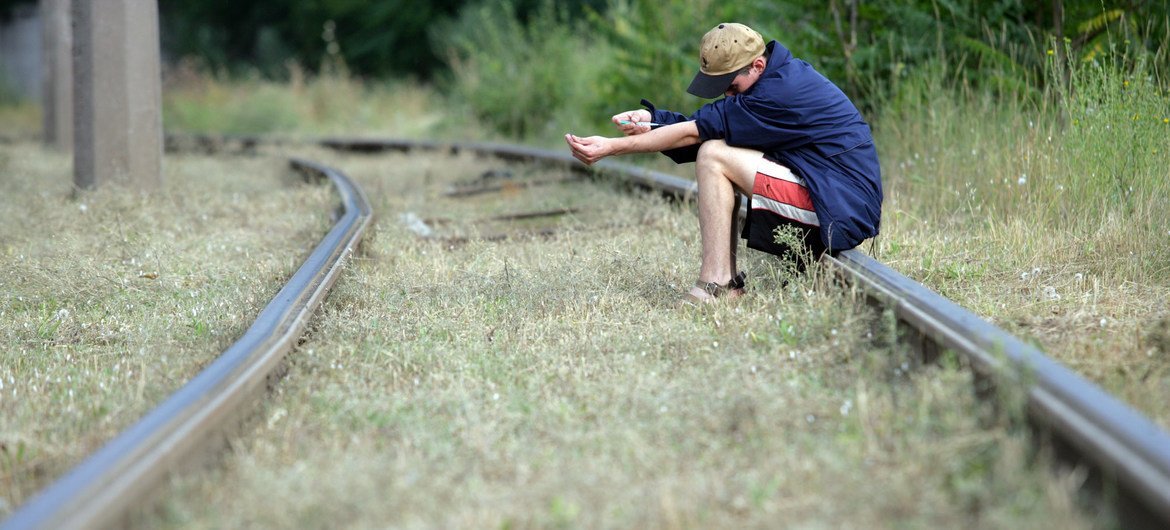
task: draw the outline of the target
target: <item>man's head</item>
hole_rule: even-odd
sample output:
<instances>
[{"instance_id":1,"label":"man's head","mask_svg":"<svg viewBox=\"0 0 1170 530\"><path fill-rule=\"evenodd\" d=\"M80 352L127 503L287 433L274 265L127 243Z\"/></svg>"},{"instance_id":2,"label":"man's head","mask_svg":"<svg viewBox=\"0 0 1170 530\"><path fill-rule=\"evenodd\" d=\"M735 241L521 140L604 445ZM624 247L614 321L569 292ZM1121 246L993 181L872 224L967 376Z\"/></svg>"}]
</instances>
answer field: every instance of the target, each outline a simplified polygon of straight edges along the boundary
<instances>
[{"instance_id":1,"label":"man's head","mask_svg":"<svg viewBox=\"0 0 1170 530\"><path fill-rule=\"evenodd\" d=\"M721 23L704 35L700 45L700 70L696 75L687 90L691 94L708 99L727 94L739 93L747 90L758 78L766 61L762 57L765 52L765 43L759 33L744 25L736 23Z\"/></svg>"}]
</instances>

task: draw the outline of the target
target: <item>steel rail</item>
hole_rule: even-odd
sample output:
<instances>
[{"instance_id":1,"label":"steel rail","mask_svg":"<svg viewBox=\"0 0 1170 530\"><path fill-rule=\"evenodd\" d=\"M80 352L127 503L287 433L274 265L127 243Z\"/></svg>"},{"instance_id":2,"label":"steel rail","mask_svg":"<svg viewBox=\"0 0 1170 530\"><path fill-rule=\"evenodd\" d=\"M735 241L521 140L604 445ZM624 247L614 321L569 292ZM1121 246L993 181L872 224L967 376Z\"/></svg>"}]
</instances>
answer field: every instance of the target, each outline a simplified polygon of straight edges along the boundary
<instances>
[{"instance_id":1,"label":"steel rail","mask_svg":"<svg viewBox=\"0 0 1170 530\"><path fill-rule=\"evenodd\" d=\"M1028 417L1074 454L1068 456L1097 472L1107 499L1122 508L1117 513L1128 527L1170 528L1170 435L1155 423L1097 386L1020 340L938 294L854 249L823 258L827 264L842 272L846 280L864 290L871 299L895 312L899 322L930 343L918 345L934 352L949 348L969 359L976 370L992 377L993 383L1025 387ZM491 144L423 142L392 139L327 139L320 144L334 149L363 152L390 150L445 150L453 154L465 151L525 162L540 162L580 172L605 174L684 200L698 195L696 182L627 164L604 161L588 169L567 153L518 146ZM746 205L741 202L740 217L746 213Z\"/></svg>"},{"instance_id":2,"label":"steel rail","mask_svg":"<svg viewBox=\"0 0 1170 530\"><path fill-rule=\"evenodd\" d=\"M1024 385L1027 395L1029 416L1046 428L1101 473L1106 482L1117 482L1117 499L1129 509L1119 514L1129 525L1156 528L1170 528L1170 435L1148 419L1101 388L1048 357L1039 350L982 319L960 306L859 252L847 251L824 259L831 265L843 271L886 306L892 308L900 319L931 339L935 344L964 354L978 371L1006 379L1008 384Z\"/></svg>"},{"instance_id":3,"label":"steel rail","mask_svg":"<svg viewBox=\"0 0 1170 530\"><path fill-rule=\"evenodd\" d=\"M97 528L117 525L142 498L170 471L196 453L204 441L225 428L245 402L265 386L268 377L298 341L315 309L321 304L372 220L372 209L363 191L341 172L313 162L293 158L291 165L304 173L329 179L341 197L340 217L293 276L262 311L250 328L209 366L136 423L18 509L0 528L4 530L26 529Z\"/></svg>"}]
</instances>

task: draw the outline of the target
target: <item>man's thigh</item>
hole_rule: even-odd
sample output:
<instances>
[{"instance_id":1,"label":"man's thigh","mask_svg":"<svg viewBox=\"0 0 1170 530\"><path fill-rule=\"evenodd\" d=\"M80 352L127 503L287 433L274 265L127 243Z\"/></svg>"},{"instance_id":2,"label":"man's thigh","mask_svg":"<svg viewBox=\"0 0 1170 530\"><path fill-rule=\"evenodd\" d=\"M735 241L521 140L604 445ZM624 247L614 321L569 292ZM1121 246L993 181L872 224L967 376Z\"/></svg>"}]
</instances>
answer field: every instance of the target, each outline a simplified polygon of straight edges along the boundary
<instances>
[{"instance_id":1,"label":"man's thigh","mask_svg":"<svg viewBox=\"0 0 1170 530\"><path fill-rule=\"evenodd\" d=\"M730 179L733 184L739 191L750 195L753 188L758 165L763 158L763 153L753 149L729 146L724 140L708 140L701 146L699 154L699 162L717 163L723 170L724 175Z\"/></svg>"}]
</instances>

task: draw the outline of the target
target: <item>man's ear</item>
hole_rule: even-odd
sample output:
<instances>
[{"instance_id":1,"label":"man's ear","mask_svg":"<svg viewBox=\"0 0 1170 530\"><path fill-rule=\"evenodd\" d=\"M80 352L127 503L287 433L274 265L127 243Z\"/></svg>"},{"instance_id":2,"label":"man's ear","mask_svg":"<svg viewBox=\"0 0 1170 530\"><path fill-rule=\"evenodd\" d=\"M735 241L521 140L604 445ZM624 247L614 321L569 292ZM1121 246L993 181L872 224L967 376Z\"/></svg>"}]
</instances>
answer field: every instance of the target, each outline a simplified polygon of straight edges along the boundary
<instances>
[{"instance_id":1,"label":"man's ear","mask_svg":"<svg viewBox=\"0 0 1170 530\"><path fill-rule=\"evenodd\" d=\"M764 57L760 56L755 59L752 64L754 68L759 70L762 73L766 66L766 61Z\"/></svg>"}]
</instances>

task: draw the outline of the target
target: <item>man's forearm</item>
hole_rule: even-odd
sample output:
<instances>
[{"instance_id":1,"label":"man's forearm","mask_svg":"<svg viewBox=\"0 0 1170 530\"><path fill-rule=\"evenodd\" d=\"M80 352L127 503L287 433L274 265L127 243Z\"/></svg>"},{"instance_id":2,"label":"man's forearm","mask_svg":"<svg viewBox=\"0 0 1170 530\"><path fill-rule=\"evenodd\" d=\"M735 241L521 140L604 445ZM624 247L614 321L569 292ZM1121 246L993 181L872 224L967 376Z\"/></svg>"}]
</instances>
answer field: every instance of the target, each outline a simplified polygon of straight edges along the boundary
<instances>
[{"instance_id":1,"label":"man's forearm","mask_svg":"<svg viewBox=\"0 0 1170 530\"><path fill-rule=\"evenodd\" d=\"M686 121L665 126L640 134L619 138L616 144L617 150L616 154L659 152L700 143L697 127L693 121Z\"/></svg>"}]
</instances>

